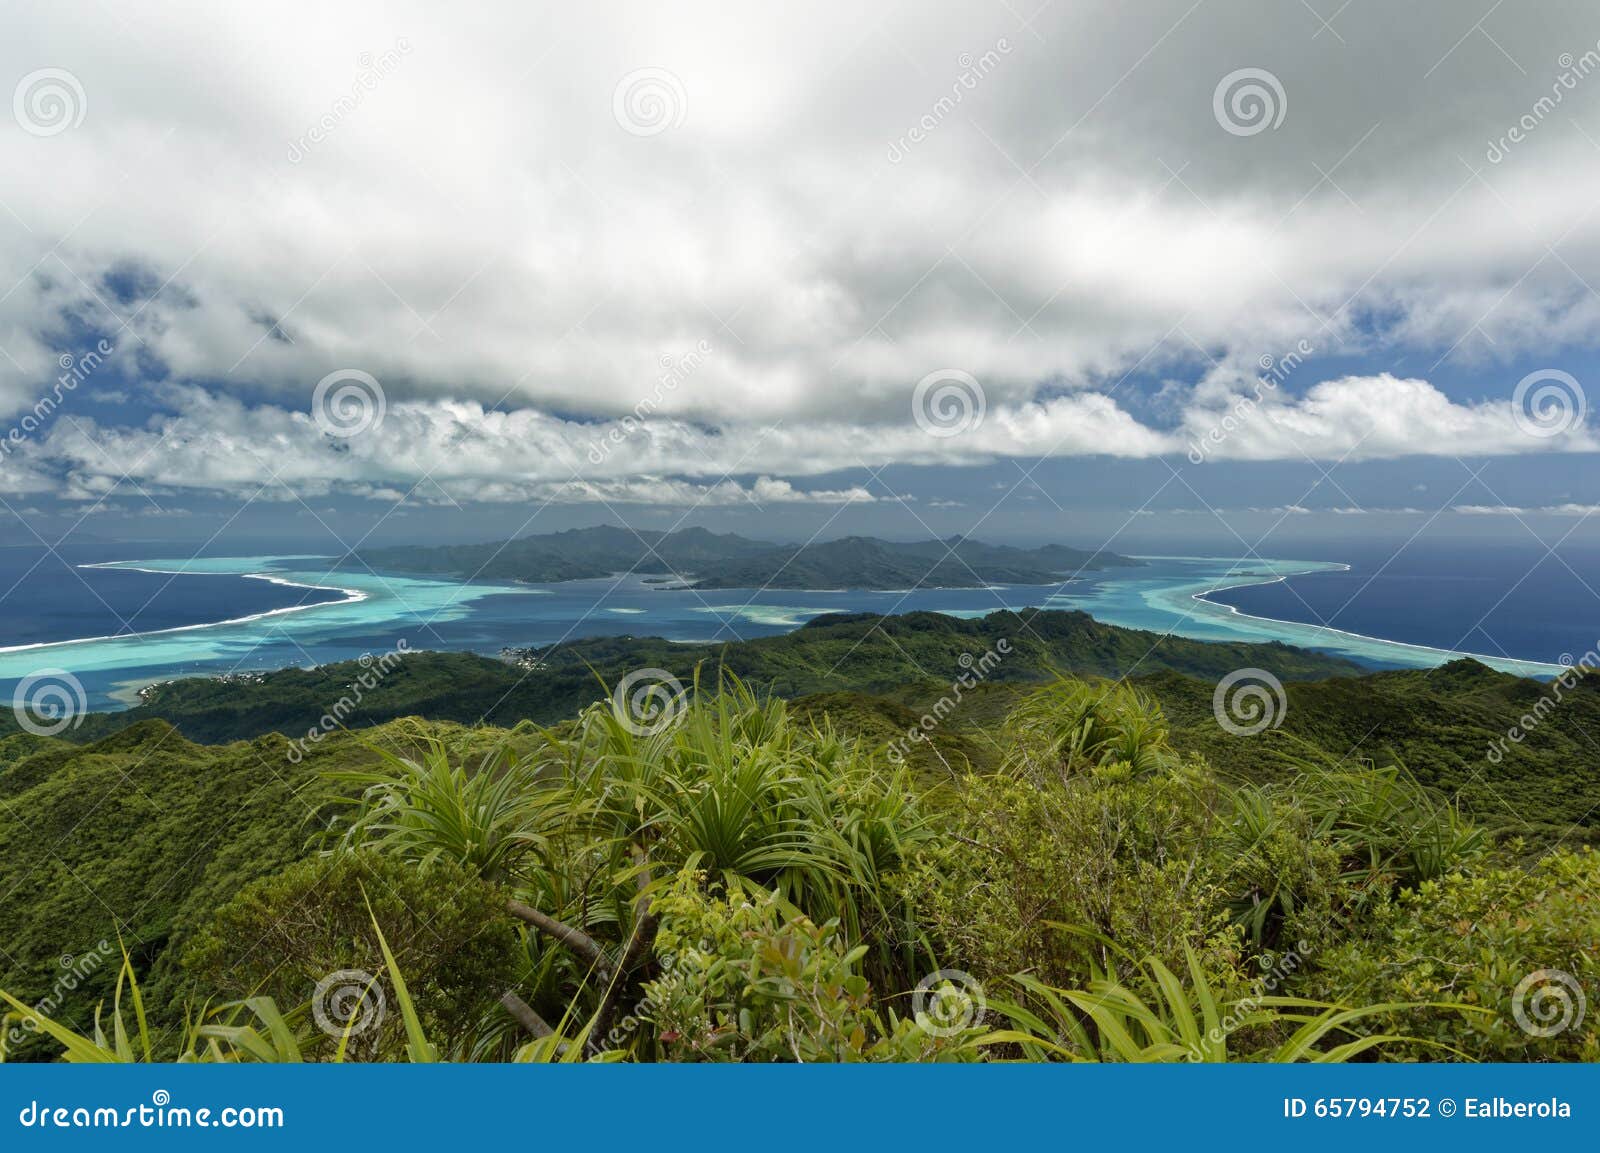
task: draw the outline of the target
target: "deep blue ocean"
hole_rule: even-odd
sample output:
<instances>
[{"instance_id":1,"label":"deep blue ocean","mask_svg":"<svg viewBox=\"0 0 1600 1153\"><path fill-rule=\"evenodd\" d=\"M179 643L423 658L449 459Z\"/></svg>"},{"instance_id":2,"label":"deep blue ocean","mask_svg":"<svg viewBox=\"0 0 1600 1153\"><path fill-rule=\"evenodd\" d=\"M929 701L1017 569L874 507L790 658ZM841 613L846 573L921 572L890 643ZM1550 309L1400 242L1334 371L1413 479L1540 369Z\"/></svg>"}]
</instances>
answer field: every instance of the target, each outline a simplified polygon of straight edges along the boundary
<instances>
[{"instance_id":1,"label":"deep blue ocean","mask_svg":"<svg viewBox=\"0 0 1600 1153\"><path fill-rule=\"evenodd\" d=\"M300 604L317 604L340 599L340 593L287 587L230 575L175 575L80 567L86 564L137 559L150 547L150 556L189 555L193 547L179 551L180 546L68 545L51 551L40 547L0 547L0 648L44 642L148 632L239 617Z\"/></svg>"},{"instance_id":2,"label":"deep blue ocean","mask_svg":"<svg viewBox=\"0 0 1600 1153\"><path fill-rule=\"evenodd\" d=\"M1209 599L1257 616L1328 625L1346 631L1439 648L1539 661L1560 661L1563 653L1575 660L1600 644L1600 545L1563 543L1551 554L1531 540L1526 544L1468 545L1460 542L1419 540L1397 553L1393 542L1382 545L1339 544L1318 549L1299 549L1297 555L1348 562L1351 571L1310 573L1282 582L1209 594Z\"/></svg>"}]
</instances>

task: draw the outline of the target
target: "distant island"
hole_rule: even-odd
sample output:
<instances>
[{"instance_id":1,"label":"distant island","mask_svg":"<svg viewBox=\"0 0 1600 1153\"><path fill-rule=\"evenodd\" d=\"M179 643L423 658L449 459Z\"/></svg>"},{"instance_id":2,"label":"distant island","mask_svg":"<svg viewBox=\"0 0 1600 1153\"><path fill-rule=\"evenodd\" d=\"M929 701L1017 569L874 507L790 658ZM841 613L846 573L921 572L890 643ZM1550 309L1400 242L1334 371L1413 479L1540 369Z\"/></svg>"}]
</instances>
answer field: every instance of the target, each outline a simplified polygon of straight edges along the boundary
<instances>
[{"instance_id":1,"label":"distant island","mask_svg":"<svg viewBox=\"0 0 1600 1153\"><path fill-rule=\"evenodd\" d=\"M971 588L994 584L1052 585L1083 572L1140 565L1139 561L1118 554L1051 545L1031 549L989 544L961 536L903 543L861 536L798 545L784 545L696 528L667 532L596 526L496 542L451 546L405 546L363 550L342 563L347 567L363 567L407 573L543 583L603 577L620 572L670 579L651 582L703 589L757 587L788 589L852 589Z\"/></svg>"}]
</instances>

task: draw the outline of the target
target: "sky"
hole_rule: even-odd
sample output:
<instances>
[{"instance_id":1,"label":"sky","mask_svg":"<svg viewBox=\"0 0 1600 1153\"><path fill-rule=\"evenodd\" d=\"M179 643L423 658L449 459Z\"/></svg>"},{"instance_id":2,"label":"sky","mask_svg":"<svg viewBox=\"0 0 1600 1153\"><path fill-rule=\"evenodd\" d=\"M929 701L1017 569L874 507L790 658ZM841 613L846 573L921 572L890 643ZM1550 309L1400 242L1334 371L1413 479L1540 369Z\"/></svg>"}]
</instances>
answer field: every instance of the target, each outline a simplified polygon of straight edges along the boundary
<instances>
[{"instance_id":1,"label":"sky","mask_svg":"<svg viewBox=\"0 0 1600 1153\"><path fill-rule=\"evenodd\" d=\"M7 1L0 52L0 302L0 540L334 540L341 544L498 538L594 523L710 527L787 541L861 533L1113 544L1306 542L1436 535L1600 541L1600 198L1600 17L1591 3L1375 0L775 4L280 4L219 14L211 4Z\"/></svg>"}]
</instances>

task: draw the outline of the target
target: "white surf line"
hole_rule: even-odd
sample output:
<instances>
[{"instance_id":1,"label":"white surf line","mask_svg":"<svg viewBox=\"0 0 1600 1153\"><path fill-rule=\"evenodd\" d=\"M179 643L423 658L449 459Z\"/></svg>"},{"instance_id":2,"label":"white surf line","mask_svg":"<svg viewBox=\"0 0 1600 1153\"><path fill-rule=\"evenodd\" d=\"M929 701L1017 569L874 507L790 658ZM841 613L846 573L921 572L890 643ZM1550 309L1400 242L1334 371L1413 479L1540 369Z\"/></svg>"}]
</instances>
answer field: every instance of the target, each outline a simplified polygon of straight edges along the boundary
<instances>
[{"instance_id":1,"label":"white surf line","mask_svg":"<svg viewBox=\"0 0 1600 1153\"><path fill-rule=\"evenodd\" d=\"M1191 599L1202 602L1214 609L1225 610L1230 615L1267 624L1309 629L1322 633L1331 633L1381 646L1403 648L1447 659L1469 658L1487 665L1509 665L1531 670L1540 675L1560 676L1566 667L1555 663L1481 654L1371 636L1337 628L1330 625L1285 620L1246 613L1235 606L1209 600L1208 595L1234 588L1255 587L1285 581L1292 576L1338 571L1352 571L1351 565L1334 562L1324 562L1332 567L1304 570L1273 576L1262 574L1263 579L1242 581L1238 583L1210 588L1191 594Z\"/></svg>"},{"instance_id":2,"label":"white surf line","mask_svg":"<svg viewBox=\"0 0 1600 1153\"><path fill-rule=\"evenodd\" d=\"M345 600L284 607L224 620L142 631L0 647L0 654L111 641L137 640L148 637L246 624L266 618L333 606L354 604L370 599L370 594L362 590L292 581L279 575L267 573L204 573L181 569L146 568L123 562L98 562L76 566L83 568L104 568L164 575L230 576L260 580L282 586L344 593Z\"/></svg>"},{"instance_id":3,"label":"white surf line","mask_svg":"<svg viewBox=\"0 0 1600 1153\"><path fill-rule=\"evenodd\" d=\"M1192 599L1203 600L1211 594L1238 588L1256 587L1285 582L1292 576L1309 575L1326 572L1351 571L1352 565L1335 562L1326 562L1329 567L1274 574L1262 573L1255 579L1241 579L1236 583L1216 586L1192 595ZM1303 622L1285 622L1280 623L1298 624L1326 631L1342 631L1326 625L1310 625ZM1228 608L1238 615L1248 616L1233 606L1216 602L1206 601L1220 608ZM1276 618L1255 617L1252 619L1271 620ZM1247 573L1240 577L1248 577Z\"/></svg>"}]
</instances>

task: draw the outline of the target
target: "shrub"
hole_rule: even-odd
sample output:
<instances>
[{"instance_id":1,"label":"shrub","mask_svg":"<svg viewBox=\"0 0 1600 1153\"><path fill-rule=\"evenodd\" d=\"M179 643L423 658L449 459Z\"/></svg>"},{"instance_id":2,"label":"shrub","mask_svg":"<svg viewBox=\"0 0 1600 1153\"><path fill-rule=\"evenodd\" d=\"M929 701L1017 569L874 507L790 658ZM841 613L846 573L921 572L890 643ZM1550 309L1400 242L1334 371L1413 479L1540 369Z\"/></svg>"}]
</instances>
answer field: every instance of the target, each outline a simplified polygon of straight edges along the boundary
<instances>
[{"instance_id":1,"label":"shrub","mask_svg":"<svg viewBox=\"0 0 1600 1153\"><path fill-rule=\"evenodd\" d=\"M1235 934L1226 932L1226 904L1208 863L1206 839L1215 787L1208 774L1194 765L1163 775L1136 778L1126 766L1116 765L1072 775L969 777L940 825L940 848L926 852L903 881L941 962L986 977L1026 972L1051 985L1076 986L1111 962L1107 939L1132 956L1154 956L1173 968L1185 965L1185 944L1198 944L1208 972L1233 968Z\"/></svg>"},{"instance_id":2,"label":"shrub","mask_svg":"<svg viewBox=\"0 0 1600 1153\"><path fill-rule=\"evenodd\" d=\"M702 892L697 875L685 870L655 904L661 920L656 945L662 975L646 985L646 1000L636 1015L655 1024L661 1057L676 1061L772 1062L977 1060L979 1054L966 1043L980 1031L975 1025L947 1037L931 1034L906 1017L874 1008L871 986L859 970L867 946L847 947L835 922L816 925L775 895L730 898Z\"/></svg>"},{"instance_id":3,"label":"shrub","mask_svg":"<svg viewBox=\"0 0 1600 1153\"><path fill-rule=\"evenodd\" d=\"M1587 848L1577 852L1557 851L1529 868L1493 868L1424 882L1375 908L1366 933L1326 949L1306 979L1310 995L1333 1000L1448 1002L1488 1012L1449 1013L1430 1008L1410 1009L1380 1023L1386 1029L1442 1043L1482 1060L1600 1060L1600 1034L1593 1005L1580 1015L1583 1000L1600 994L1600 855ZM1536 1031L1566 1022L1566 1027L1547 1036L1534 1035L1518 1023L1517 1008ZM1438 1059L1441 1052L1412 1047L1411 1057Z\"/></svg>"},{"instance_id":4,"label":"shrub","mask_svg":"<svg viewBox=\"0 0 1600 1153\"><path fill-rule=\"evenodd\" d=\"M1299 761L1303 771L1286 782L1238 788L1229 795L1219 841L1233 912L1256 946L1305 937L1322 938L1333 920L1361 919L1365 907L1389 897L1398 887L1417 885L1462 867L1485 852L1487 837L1449 803L1415 781L1402 765L1353 769Z\"/></svg>"},{"instance_id":5,"label":"shrub","mask_svg":"<svg viewBox=\"0 0 1600 1153\"><path fill-rule=\"evenodd\" d=\"M372 922L381 923L428 1033L466 1044L500 995L516 983L521 955L515 930L504 915L504 901L470 869L442 859L426 869L376 853L349 853L306 860L245 888L219 910L185 953L184 962L213 999L270 995L279 1005L298 1006L312 1000L319 981L341 970L383 975L386 963ZM386 1009L377 1027L351 1039L351 1054L362 1059L399 1058L406 1040L393 989L380 982ZM326 1057L335 1041L314 1030L308 1052ZM333 1019L356 1008L351 1004L324 1004L324 1013Z\"/></svg>"}]
</instances>

